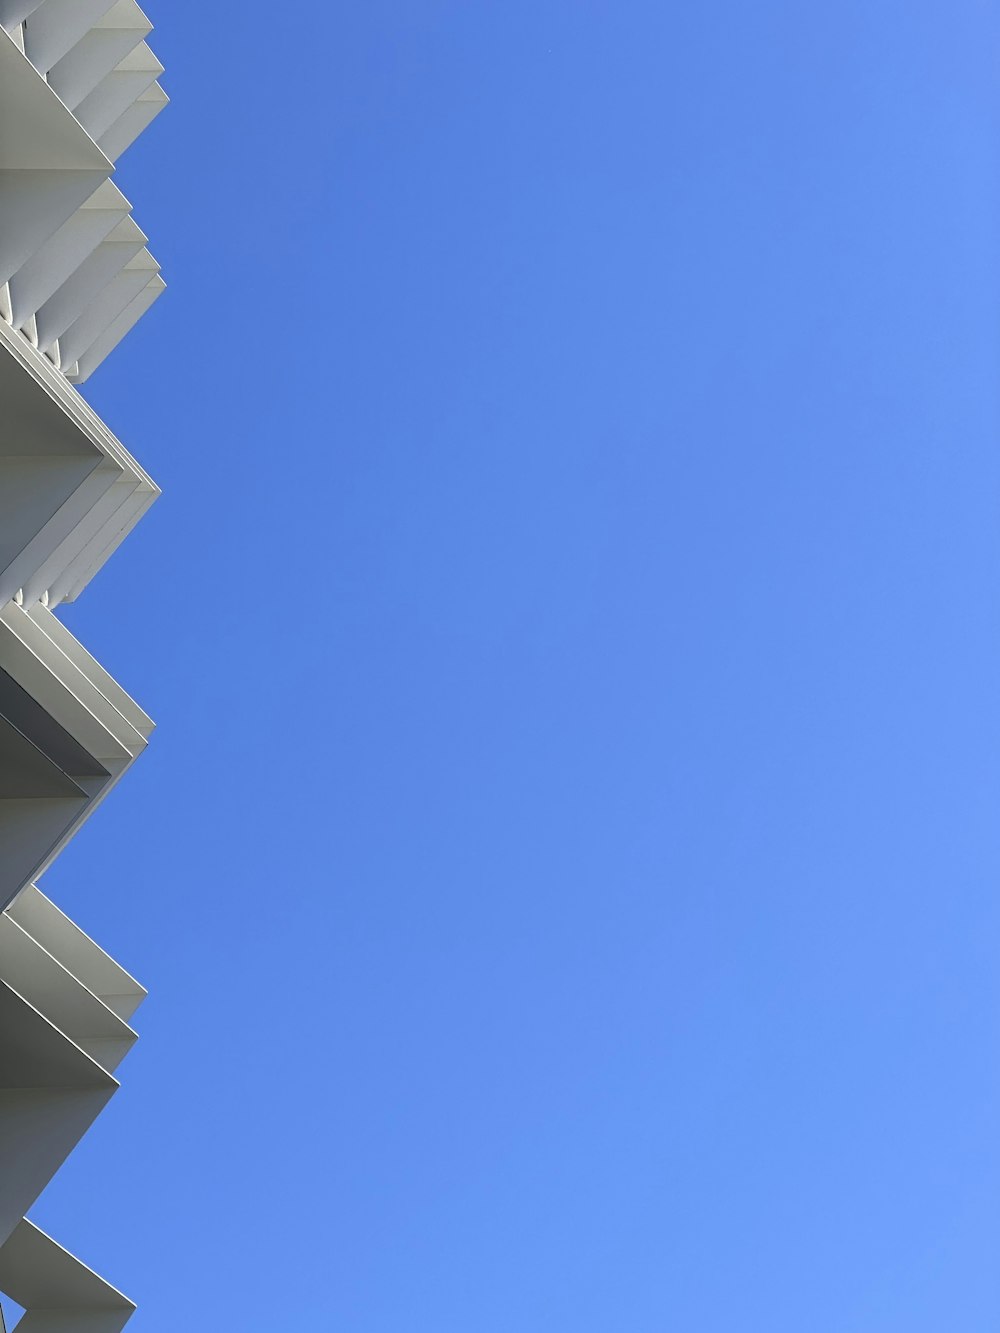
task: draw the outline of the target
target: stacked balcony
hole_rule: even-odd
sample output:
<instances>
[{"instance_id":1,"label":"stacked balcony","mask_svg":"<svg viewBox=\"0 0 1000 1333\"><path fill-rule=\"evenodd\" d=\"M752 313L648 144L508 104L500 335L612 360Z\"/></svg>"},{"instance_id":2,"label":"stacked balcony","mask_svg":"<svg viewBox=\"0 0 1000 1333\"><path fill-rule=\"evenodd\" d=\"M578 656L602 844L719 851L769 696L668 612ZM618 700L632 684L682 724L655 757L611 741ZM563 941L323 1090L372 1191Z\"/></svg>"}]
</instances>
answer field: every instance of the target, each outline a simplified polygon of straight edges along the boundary
<instances>
[{"instance_id":1,"label":"stacked balcony","mask_svg":"<svg viewBox=\"0 0 1000 1333\"><path fill-rule=\"evenodd\" d=\"M132 1303L28 1220L27 1212L118 1087L117 1069L137 1038L130 1021L146 992L42 894L36 881L145 748L153 728L151 720L62 624L56 609L79 595L160 493L155 484L84 400L78 389L161 294L164 284L127 200L111 179L115 163L164 106L160 65L146 42L151 24L133 0L0 0L0 1293L23 1308L23 1333L119 1333L134 1310Z\"/></svg>"},{"instance_id":2,"label":"stacked balcony","mask_svg":"<svg viewBox=\"0 0 1000 1333\"><path fill-rule=\"evenodd\" d=\"M158 264L146 247L146 237L131 217L131 205L110 181L117 160L168 102L158 80L162 67L145 41L152 25L132 0L0 0L0 201L0 314L73 383L82 384L165 290Z\"/></svg>"}]
</instances>

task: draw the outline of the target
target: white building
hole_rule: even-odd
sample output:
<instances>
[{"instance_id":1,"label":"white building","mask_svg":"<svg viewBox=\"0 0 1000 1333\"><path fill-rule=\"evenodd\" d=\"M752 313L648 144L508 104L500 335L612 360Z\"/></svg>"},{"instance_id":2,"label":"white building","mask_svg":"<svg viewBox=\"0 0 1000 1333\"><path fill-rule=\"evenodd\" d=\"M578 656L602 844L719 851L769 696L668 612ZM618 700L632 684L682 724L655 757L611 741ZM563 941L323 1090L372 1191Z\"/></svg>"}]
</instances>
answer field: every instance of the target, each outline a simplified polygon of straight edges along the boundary
<instances>
[{"instance_id":1,"label":"white building","mask_svg":"<svg viewBox=\"0 0 1000 1333\"><path fill-rule=\"evenodd\" d=\"M145 747L153 723L58 620L57 606L78 596L157 497L157 486L85 402L78 389L161 294L164 284L128 201L111 180L117 160L165 105L160 66L146 41L152 27L134 0L0 0L0 1062L0 1292L25 1309L23 1333L118 1333L134 1310L131 1302L26 1219L40 1193L118 1087L115 1072L137 1037L129 1023L146 992L42 894L35 881Z\"/></svg>"}]
</instances>

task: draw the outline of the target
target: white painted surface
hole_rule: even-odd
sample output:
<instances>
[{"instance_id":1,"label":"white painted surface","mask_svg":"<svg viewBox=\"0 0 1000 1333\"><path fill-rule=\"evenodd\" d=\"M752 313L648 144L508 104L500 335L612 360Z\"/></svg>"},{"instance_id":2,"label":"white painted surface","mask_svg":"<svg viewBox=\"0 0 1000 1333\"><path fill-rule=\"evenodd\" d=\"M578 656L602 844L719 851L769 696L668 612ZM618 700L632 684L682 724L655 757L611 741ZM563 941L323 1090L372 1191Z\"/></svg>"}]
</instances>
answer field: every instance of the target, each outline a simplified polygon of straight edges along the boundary
<instances>
[{"instance_id":1,"label":"white painted surface","mask_svg":"<svg viewBox=\"0 0 1000 1333\"><path fill-rule=\"evenodd\" d=\"M0 314L78 383L86 379L158 297L164 285L141 232L132 224L121 229L131 206L108 182L115 161L166 105L167 99L158 81L163 68L145 39L152 27L134 0L44 0L35 6L6 0L0 6L0 122L10 128L0 138L0 285L11 284L0 303ZM138 236L142 241L130 254L124 251Z\"/></svg>"},{"instance_id":2,"label":"white painted surface","mask_svg":"<svg viewBox=\"0 0 1000 1333\"><path fill-rule=\"evenodd\" d=\"M137 1038L130 1022L146 991L39 890L34 882L147 746L153 722L57 619L53 609L79 595L159 494L152 480L73 387L86 380L163 292L164 283L125 197L110 180L117 159L167 103L158 79L163 69L146 40L152 27L135 0L0 0L0 271L0 1290L25 1309L23 1333L120 1333L134 1309L132 1303L25 1219L27 1210L118 1087L115 1072Z\"/></svg>"}]
</instances>

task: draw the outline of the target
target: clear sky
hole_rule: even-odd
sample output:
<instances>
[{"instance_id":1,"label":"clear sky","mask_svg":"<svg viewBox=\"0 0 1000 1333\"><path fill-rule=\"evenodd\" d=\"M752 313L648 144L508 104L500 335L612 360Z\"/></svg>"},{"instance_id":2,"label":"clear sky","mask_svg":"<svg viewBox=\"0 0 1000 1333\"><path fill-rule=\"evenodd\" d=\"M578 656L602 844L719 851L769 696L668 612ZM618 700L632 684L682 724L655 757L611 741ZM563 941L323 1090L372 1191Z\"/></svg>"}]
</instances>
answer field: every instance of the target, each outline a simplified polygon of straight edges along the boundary
<instances>
[{"instance_id":1,"label":"clear sky","mask_svg":"<svg viewBox=\"0 0 1000 1333\"><path fill-rule=\"evenodd\" d=\"M43 887L151 988L122 1091L38 1206L34 1217L141 1302L133 1329L397 1333L993 1333L1000 1316L1000 529L997 3L993 0L762 0L382 0L281 7L245 0L191 6L148 0L173 105L122 160L118 174L171 284L166 297L88 385L89 397L166 493L66 621L160 722L153 746L46 878Z\"/></svg>"}]
</instances>

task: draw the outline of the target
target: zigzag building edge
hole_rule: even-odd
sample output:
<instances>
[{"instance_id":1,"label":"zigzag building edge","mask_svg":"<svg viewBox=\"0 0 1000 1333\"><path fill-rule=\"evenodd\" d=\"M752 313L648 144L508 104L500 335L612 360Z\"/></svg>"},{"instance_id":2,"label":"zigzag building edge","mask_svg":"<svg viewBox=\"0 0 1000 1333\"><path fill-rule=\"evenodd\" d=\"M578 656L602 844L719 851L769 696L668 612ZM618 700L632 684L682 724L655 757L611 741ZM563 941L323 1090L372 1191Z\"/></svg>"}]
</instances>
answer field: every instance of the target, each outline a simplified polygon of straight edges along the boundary
<instances>
[{"instance_id":1,"label":"zigzag building edge","mask_svg":"<svg viewBox=\"0 0 1000 1333\"><path fill-rule=\"evenodd\" d=\"M78 390L158 298L166 286L126 198L111 180L116 162L168 102L158 80L163 69L146 41L152 25L134 0L0 0L0 735L0 1293L25 1309L22 1333L119 1333L134 1311L134 1304L29 1221L26 1214L119 1086L115 1071L137 1038L130 1022L146 991L42 894L36 881L146 747L154 723L58 619L55 608L79 595L160 494L154 482L80 395Z\"/></svg>"}]
</instances>

